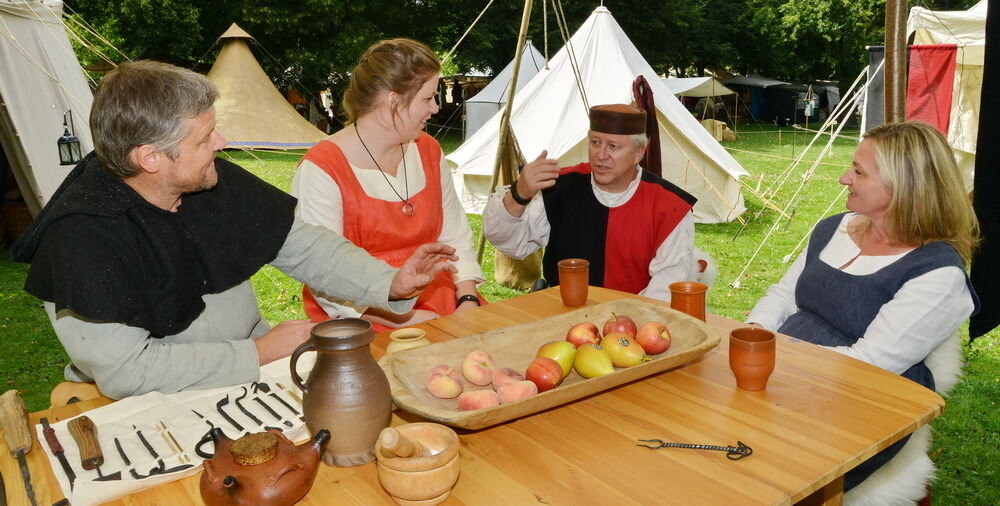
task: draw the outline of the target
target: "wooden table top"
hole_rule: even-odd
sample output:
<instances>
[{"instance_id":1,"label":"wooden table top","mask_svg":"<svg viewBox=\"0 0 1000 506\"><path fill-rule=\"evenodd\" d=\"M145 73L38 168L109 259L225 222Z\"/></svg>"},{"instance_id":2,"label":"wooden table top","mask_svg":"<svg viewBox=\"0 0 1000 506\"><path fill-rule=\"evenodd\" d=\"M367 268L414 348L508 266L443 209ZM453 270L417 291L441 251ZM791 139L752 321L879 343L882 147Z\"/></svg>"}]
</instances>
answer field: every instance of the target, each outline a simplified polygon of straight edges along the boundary
<instances>
[{"instance_id":1,"label":"wooden table top","mask_svg":"<svg viewBox=\"0 0 1000 506\"><path fill-rule=\"evenodd\" d=\"M776 367L764 392L739 391L728 365L728 331L743 324L710 314L708 322L723 338L719 346L692 363L558 407L479 431L460 431L462 473L446 504L788 504L801 501L837 504L841 499L843 473L942 413L944 401L935 393L897 375L808 343L779 335ZM543 318L573 309L562 305L557 289L548 289L425 323L430 341L440 341ZM351 468L321 467L313 488L300 504L392 504L379 484L374 463ZM117 500L113 504L199 504L199 474ZM753 448L753 456L730 462L722 452L684 449L649 450L635 445L636 440L654 438L672 442L731 445L741 440ZM49 504L62 498L44 452L36 449L27 455L38 504ZM27 504L16 461L1 442L0 466L11 504ZM33 424L44 415L54 422L108 403L100 399L31 414ZM637 296L591 286L588 305ZM381 357L389 337L382 333L372 345L373 355ZM420 420L399 410L393 416L393 425Z\"/></svg>"}]
</instances>

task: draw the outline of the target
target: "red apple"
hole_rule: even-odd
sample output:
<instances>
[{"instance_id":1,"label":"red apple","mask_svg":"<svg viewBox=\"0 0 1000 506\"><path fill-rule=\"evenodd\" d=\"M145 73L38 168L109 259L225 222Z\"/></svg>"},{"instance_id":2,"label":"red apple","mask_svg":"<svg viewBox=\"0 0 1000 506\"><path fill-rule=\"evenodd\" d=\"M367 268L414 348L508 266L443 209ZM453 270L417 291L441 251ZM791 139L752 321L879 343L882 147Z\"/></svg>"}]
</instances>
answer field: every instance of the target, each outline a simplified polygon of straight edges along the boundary
<instances>
[{"instance_id":1,"label":"red apple","mask_svg":"<svg viewBox=\"0 0 1000 506\"><path fill-rule=\"evenodd\" d=\"M562 369L558 362L548 357L538 357L531 362L526 370L525 377L536 385L539 393L552 389L559 385L563 378Z\"/></svg>"},{"instance_id":2,"label":"red apple","mask_svg":"<svg viewBox=\"0 0 1000 506\"><path fill-rule=\"evenodd\" d=\"M576 352L576 348L571 342L565 341L552 341L540 347L536 354L536 357L547 357L552 359L559 363L562 368L564 378L568 375L572 368Z\"/></svg>"},{"instance_id":3,"label":"red apple","mask_svg":"<svg viewBox=\"0 0 1000 506\"><path fill-rule=\"evenodd\" d=\"M637 332L637 328L635 323L632 318L626 315L617 315L613 312L612 315L605 323L603 329L603 336L613 332L620 332L625 334L634 339Z\"/></svg>"},{"instance_id":4,"label":"red apple","mask_svg":"<svg viewBox=\"0 0 1000 506\"><path fill-rule=\"evenodd\" d=\"M638 331L635 339L649 356L659 354L668 350L672 343L672 339L669 331L665 325L659 322L646 322Z\"/></svg>"},{"instance_id":5,"label":"red apple","mask_svg":"<svg viewBox=\"0 0 1000 506\"><path fill-rule=\"evenodd\" d=\"M565 340L568 341L578 348L584 344L597 344L600 340L600 334L596 325L588 322L583 322L575 325L569 329Z\"/></svg>"}]
</instances>

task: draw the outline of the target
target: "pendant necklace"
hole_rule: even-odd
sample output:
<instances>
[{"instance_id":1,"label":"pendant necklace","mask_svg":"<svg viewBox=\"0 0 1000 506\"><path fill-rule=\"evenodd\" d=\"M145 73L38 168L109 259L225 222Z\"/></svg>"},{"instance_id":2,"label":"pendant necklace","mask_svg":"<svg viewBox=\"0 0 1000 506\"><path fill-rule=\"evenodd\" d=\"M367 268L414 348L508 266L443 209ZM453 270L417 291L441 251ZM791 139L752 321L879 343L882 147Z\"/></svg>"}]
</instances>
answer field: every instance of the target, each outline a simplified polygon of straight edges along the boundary
<instances>
[{"instance_id":1,"label":"pendant necklace","mask_svg":"<svg viewBox=\"0 0 1000 506\"><path fill-rule=\"evenodd\" d=\"M400 146L404 172L404 179L406 199L395 189L371 152L367 147L361 136L356 123L354 125L356 134L363 147L370 157L387 183L403 204L400 211L407 216L412 216L415 210L414 206L409 201L409 196L407 170L405 159L405 152L401 143Z\"/></svg>"}]
</instances>

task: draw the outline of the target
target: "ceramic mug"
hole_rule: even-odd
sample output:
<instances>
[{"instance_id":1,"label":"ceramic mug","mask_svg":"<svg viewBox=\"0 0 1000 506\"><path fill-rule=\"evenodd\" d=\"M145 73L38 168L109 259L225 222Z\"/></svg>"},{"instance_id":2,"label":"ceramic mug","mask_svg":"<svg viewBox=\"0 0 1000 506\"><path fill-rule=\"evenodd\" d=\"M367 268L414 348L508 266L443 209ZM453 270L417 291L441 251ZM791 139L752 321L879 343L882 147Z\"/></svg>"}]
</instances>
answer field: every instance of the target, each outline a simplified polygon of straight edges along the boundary
<instances>
[{"instance_id":1,"label":"ceramic mug","mask_svg":"<svg viewBox=\"0 0 1000 506\"><path fill-rule=\"evenodd\" d=\"M690 281L674 282L668 286L671 293L671 308L689 315L703 321L706 321L706 304L705 299L708 286L698 282Z\"/></svg>"},{"instance_id":2,"label":"ceramic mug","mask_svg":"<svg viewBox=\"0 0 1000 506\"><path fill-rule=\"evenodd\" d=\"M426 333L423 329L415 328L403 328L391 332L389 337L391 341L386 348L386 353L393 353L430 344L430 342L426 337Z\"/></svg>"},{"instance_id":3,"label":"ceramic mug","mask_svg":"<svg viewBox=\"0 0 1000 506\"><path fill-rule=\"evenodd\" d=\"M564 304L568 306L583 306L586 302L588 294L589 276L589 261L584 259L572 258L558 261L560 293Z\"/></svg>"},{"instance_id":4,"label":"ceramic mug","mask_svg":"<svg viewBox=\"0 0 1000 506\"><path fill-rule=\"evenodd\" d=\"M755 327L745 327L731 330L729 344L729 356L730 366L736 378L737 385L741 390L756 391L761 391L765 389L769 377L774 369L776 351L775 334L768 330Z\"/></svg>"}]
</instances>

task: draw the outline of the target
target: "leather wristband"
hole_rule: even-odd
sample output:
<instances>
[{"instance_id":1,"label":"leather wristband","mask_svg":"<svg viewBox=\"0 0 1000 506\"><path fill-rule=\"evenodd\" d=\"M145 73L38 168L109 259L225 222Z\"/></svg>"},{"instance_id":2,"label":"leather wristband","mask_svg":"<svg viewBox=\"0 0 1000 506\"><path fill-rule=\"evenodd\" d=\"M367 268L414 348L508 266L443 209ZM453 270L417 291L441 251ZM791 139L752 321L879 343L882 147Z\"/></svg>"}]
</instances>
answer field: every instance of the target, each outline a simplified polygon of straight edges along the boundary
<instances>
[{"instance_id":1,"label":"leather wristband","mask_svg":"<svg viewBox=\"0 0 1000 506\"><path fill-rule=\"evenodd\" d=\"M455 305L460 305L464 302L468 301L475 302L478 307L480 302L477 296L470 294L459 296L456 301L458 303Z\"/></svg>"},{"instance_id":2,"label":"leather wristband","mask_svg":"<svg viewBox=\"0 0 1000 506\"><path fill-rule=\"evenodd\" d=\"M518 194L516 187L518 180L515 180L510 187L510 193L514 201L519 205L526 206L530 203L531 199L525 199Z\"/></svg>"}]
</instances>

